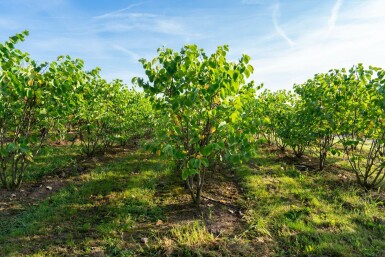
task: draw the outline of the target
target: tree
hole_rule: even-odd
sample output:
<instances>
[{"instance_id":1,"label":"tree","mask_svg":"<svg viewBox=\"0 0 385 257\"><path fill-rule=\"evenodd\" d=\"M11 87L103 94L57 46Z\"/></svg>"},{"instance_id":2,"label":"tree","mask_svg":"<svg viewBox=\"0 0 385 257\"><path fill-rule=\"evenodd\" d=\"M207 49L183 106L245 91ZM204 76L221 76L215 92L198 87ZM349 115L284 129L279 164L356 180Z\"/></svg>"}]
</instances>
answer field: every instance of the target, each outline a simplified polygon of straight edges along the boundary
<instances>
[{"instance_id":1,"label":"tree","mask_svg":"<svg viewBox=\"0 0 385 257\"><path fill-rule=\"evenodd\" d=\"M26 31L16 35L0 46L0 148L0 158L1 164L0 173L0 177L3 187L11 189L15 189L19 187L29 164L38 153L48 137L51 130L59 124L67 109L67 104L74 85L73 80L76 76L61 77L56 74L59 70L66 70L74 75L72 66L68 66L69 62L63 61L59 66L56 61L50 64L46 63L38 64L30 58L27 53L23 53L14 47L16 43L23 41L28 32Z\"/></svg>"},{"instance_id":2,"label":"tree","mask_svg":"<svg viewBox=\"0 0 385 257\"><path fill-rule=\"evenodd\" d=\"M142 92L138 92L133 89L129 89L121 83L119 92L112 103L113 116L111 118L111 128L114 140L122 146L129 144L136 144L138 139L145 137L151 136L154 128L154 114L152 110L150 101ZM115 81L116 84L119 81Z\"/></svg>"},{"instance_id":3,"label":"tree","mask_svg":"<svg viewBox=\"0 0 385 257\"><path fill-rule=\"evenodd\" d=\"M302 104L301 113L303 126L309 129L311 140L311 144L310 146L318 156L319 162L319 169L323 170L325 166L327 156L337 142L336 138L338 130L338 118L341 114L338 107L338 100L337 87L335 86L336 80L335 69L326 74L316 74L313 79L310 79L305 83L301 85L295 85L295 91L300 97Z\"/></svg>"},{"instance_id":4,"label":"tree","mask_svg":"<svg viewBox=\"0 0 385 257\"><path fill-rule=\"evenodd\" d=\"M294 95L290 91L282 90L274 92L268 91L270 90L266 90L258 96L256 104L257 108L256 109L260 116L261 123L259 131L268 142L270 144L275 143L281 151L284 151L287 145L288 145L288 141L286 140L288 131L288 124L291 118L291 112L293 111L294 99Z\"/></svg>"},{"instance_id":5,"label":"tree","mask_svg":"<svg viewBox=\"0 0 385 257\"><path fill-rule=\"evenodd\" d=\"M244 153L235 149L241 144L247 144L250 138L246 138L238 124L243 112L243 102L253 94L253 83L246 84L246 79L253 71L253 67L248 63L250 58L245 55L236 63L227 61L226 56L229 49L226 45L217 48L216 52L209 56L195 45L185 45L179 53L169 49L158 49L158 55L151 62L142 58L141 62L148 78L148 82L141 78L134 78L133 82L139 85L151 98L154 109L158 111L159 121L155 151L159 154L163 153L169 155L177 164L183 178L186 182L191 196L194 203L199 206L207 168L218 152L227 149L225 157L234 161L239 160ZM245 140L240 140L241 136Z\"/></svg>"},{"instance_id":6,"label":"tree","mask_svg":"<svg viewBox=\"0 0 385 257\"><path fill-rule=\"evenodd\" d=\"M350 165L355 173L358 184L368 189L378 186L385 179L385 93L385 70L371 66L366 70L362 64L358 64L350 69L349 72L343 69L339 72L339 76L341 83L339 83L340 100L339 107L344 115L339 118L340 130L339 137L344 147L344 151L347 155Z\"/></svg>"},{"instance_id":7,"label":"tree","mask_svg":"<svg viewBox=\"0 0 385 257\"><path fill-rule=\"evenodd\" d=\"M285 145L289 146L293 150L294 154L297 158L301 158L306 150L310 145L313 139L309 127L304 124L304 107L302 102L300 98L296 95L292 93L288 92L286 97L287 99L284 106L284 111L278 111L282 114L277 118L282 122L278 122L279 126L277 126L277 135Z\"/></svg>"}]
</instances>

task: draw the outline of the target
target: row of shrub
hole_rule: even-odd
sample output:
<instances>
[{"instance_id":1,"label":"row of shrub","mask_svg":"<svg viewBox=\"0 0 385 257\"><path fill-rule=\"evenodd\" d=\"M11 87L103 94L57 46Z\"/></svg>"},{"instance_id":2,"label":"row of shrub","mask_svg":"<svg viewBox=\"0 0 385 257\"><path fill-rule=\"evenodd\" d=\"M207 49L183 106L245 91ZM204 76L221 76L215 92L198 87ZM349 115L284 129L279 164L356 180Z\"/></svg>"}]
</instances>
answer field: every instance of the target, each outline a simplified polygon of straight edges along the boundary
<instances>
[{"instance_id":1,"label":"row of shrub","mask_svg":"<svg viewBox=\"0 0 385 257\"><path fill-rule=\"evenodd\" d=\"M2 186L11 189L19 187L27 170L29 165L45 143L60 140L79 141L84 154L91 157L96 152L107 148L115 144L126 144L135 138L141 137L152 130L151 119L152 111L149 101L143 94L129 88L119 80L108 82L100 76L100 69L84 70L84 61L66 56L59 56L56 61L39 63L32 59L29 55L15 48L15 44L24 40L29 32L25 31L12 37L0 46L0 171L0 179Z\"/></svg>"},{"instance_id":2,"label":"row of shrub","mask_svg":"<svg viewBox=\"0 0 385 257\"><path fill-rule=\"evenodd\" d=\"M259 132L268 142L273 143L283 150L287 147L291 148L297 157L301 157L306 149L318 157L320 171L324 168L328 156L338 154L344 154L350 164L351 170L355 173L358 183L367 188L377 187L384 179L385 175L385 71L380 68L373 67L365 68L361 63L349 69L335 69L323 74L317 74L305 83L294 86L294 92L282 90L275 92L265 91L258 96L254 106L255 113L261 118Z\"/></svg>"},{"instance_id":3,"label":"row of shrub","mask_svg":"<svg viewBox=\"0 0 385 257\"><path fill-rule=\"evenodd\" d=\"M217 162L241 162L255 156L256 139L263 137L270 143L276 144L282 151L289 146L298 158L308 151L318 156L320 171L324 168L329 154L345 154L360 185L369 188L377 187L384 179L385 155L385 70L373 67L366 68L360 64L349 69L335 69L323 74L318 74L303 84L295 85L293 92L284 90L273 92L266 90L257 94L261 86L256 86L249 78L254 69L249 62L251 57L244 55L236 62L227 61L228 46L221 46L210 56L195 45L185 45L180 52L165 48L158 49L158 56L150 61L140 59L148 79L134 77L133 84L143 88L143 93L130 89L120 80L108 82L102 78L98 68L86 71L82 60L61 56L51 63L36 63L28 54L16 49L15 45L29 35L26 31L12 37L0 47L0 180L3 186L12 189L19 187L28 166L44 144L54 140L79 141L84 154L91 156L100 150L106 149L116 144L124 145L151 132L154 136L150 147L154 153L168 155L175 163L176 171L185 179L194 202L199 205L205 174Z\"/></svg>"}]
</instances>

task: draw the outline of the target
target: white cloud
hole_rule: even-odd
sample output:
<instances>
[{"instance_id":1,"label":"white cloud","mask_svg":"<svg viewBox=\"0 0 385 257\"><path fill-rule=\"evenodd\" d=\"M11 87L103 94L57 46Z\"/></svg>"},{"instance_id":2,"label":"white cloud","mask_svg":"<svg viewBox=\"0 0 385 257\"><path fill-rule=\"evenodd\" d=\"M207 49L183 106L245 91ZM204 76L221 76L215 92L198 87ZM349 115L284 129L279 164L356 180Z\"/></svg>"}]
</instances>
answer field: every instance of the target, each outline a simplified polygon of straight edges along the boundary
<instances>
[{"instance_id":1,"label":"white cloud","mask_svg":"<svg viewBox=\"0 0 385 257\"><path fill-rule=\"evenodd\" d=\"M122 13L123 13L128 10L133 9L135 7L137 7L145 3L146 2L141 2L133 4L132 4L124 8L111 12L106 13L95 17L93 18L97 19L112 18L121 17Z\"/></svg>"},{"instance_id":2,"label":"white cloud","mask_svg":"<svg viewBox=\"0 0 385 257\"><path fill-rule=\"evenodd\" d=\"M335 24L337 20L340 9L343 3L343 0L336 0L335 4L332 9L331 15L328 21L329 35L332 32L335 26Z\"/></svg>"},{"instance_id":3,"label":"white cloud","mask_svg":"<svg viewBox=\"0 0 385 257\"><path fill-rule=\"evenodd\" d=\"M295 46L284 49L280 46L269 50L269 54L265 54L263 58L256 59L252 60L255 70L253 77L257 82L265 82L266 87L274 90L283 88L290 89L294 83L302 83L317 73L327 72L329 69L346 67L349 68L353 65L361 62L367 65L372 65L381 67L385 67L385 32L385 17L382 12L385 10L385 1L379 0L372 0L363 2L349 9L341 10L338 17L339 22L334 25L333 32L327 38L325 26L319 25L319 21L305 20L298 20L296 25L291 24L288 30L294 31L299 30L299 36L297 37ZM307 24L307 30L299 23L303 22Z\"/></svg>"},{"instance_id":4,"label":"white cloud","mask_svg":"<svg viewBox=\"0 0 385 257\"><path fill-rule=\"evenodd\" d=\"M280 15L280 7L279 3L278 3L273 6L272 18L274 26L275 29L278 34L291 46L295 45L294 44L294 43L286 34L280 26L278 20L278 19Z\"/></svg>"},{"instance_id":5,"label":"white cloud","mask_svg":"<svg viewBox=\"0 0 385 257\"><path fill-rule=\"evenodd\" d=\"M113 45L112 47L120 51L129 55L134 61L138 61L141 57L136 53L130 50L119 45Z\"/></svg>"},{"instance_id":6,"label":"white cloud","mask_svg":"<svg viewBox=\"0 0 385 257\"><path fill-rule=\"evenodd\" d=\"M185 17L175 16L167 16L153 13L139 12L125 12L134 7L142 4L143 3L138 3L114 12L104 14L96 17L87 25L78 27L77 30L81 31L86 30L90 33L94 33L95 34L105 32L117 33L128 32L153 32L168 35L184 36L188 38L199 36L199 34L187 29Z\"/></svg>"},{"instance_id":7,"label":"white cloud","mask_svg":"<svg viewBox=\"0 0 385 257\"><path fill-rule=\"evenodd\" d=\"M152 25L153 26L147 27L150 29L154 31L155 32L161 33L168 34L184 35L188 34L182 24L176 20L160 19L156 19Z\"/></svg>"}]
</instances>

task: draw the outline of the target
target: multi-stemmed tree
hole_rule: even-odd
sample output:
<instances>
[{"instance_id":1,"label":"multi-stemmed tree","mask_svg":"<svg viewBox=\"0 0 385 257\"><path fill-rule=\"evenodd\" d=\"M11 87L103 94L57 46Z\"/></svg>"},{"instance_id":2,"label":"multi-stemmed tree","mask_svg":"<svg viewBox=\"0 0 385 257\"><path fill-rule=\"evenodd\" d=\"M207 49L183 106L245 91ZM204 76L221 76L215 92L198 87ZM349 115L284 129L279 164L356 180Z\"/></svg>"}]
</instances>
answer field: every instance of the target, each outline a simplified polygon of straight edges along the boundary
<instances>
[{"instance_id":1,"label":"multi-stemmed tree","mask_svg":"<svg viewBox=\"0 0 385 257\"><path fill-rule=\"evenodd\" d=\"M226 58L228 46L217 47L217 51L209 56L195 45L186 45L179 53L169 49L158 49L158 56L151 61L141 60L148 79L137 78L133 79L151 98L154 107L160 115L157 135L158 141L155 149L159 153L168 154L177 164L182 176L187 182L188 188L194 203L199 206L206 173L210 163L215 157L217 153L226 150L223 157L233 160L238 160L246 151L237 151L237 146L247 142L251 138L242 140L244 133L239 126L243 111L243 104L249 98L254 96L252 83L247 84L246 79L253 71L252 66L248 64L250 58L245 55L237 62L228 62Z\"/></svg>"}]
</instances>

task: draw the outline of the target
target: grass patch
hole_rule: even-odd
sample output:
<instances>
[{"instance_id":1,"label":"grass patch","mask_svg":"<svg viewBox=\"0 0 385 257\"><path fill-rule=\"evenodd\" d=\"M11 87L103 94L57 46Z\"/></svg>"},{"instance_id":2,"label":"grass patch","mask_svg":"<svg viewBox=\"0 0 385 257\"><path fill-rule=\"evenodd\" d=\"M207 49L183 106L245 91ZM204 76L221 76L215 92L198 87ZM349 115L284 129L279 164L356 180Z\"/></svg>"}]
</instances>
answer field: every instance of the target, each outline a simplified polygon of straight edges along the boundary
<instances>
[{"instance_id":1,"label":"grass patch","mask_svg":"<svg viewBox=\"0 0 385 257\"><path fill-rule=\"evenodd\" d=\"M39 180L43 177L50 174L55 171L61 168L72 165L76 165L76 160L80 153L80 147L76 145L70 146L49 146L49 145L42 148L37 156L34 160L34 162L29 165L24 181L27 182L29 181L34 182Z\"/></svg>"},{"instance_id":2,"label":"grass patch","mask_svg":"<svg viewBox=\"0 0 385 257\"><path fill-rule=\"evenodd\" d=\"M352 183L345 183L330 168L322 172L314 171L298 171L295 166L283 165L276 156L260 150L259 157L251 163L238 169L238 174L242 179L249 200L245 216L248 226L246 233L250 238L257 237L262 237L266 240L272 240L273 244L271 251L275 251L277 256L378 256L385 252L385 220L384 203L375 197L373 192L366 192Z\"/></svg>"},{"instance_id":3,"label":"grass patch","mask_svg":"<svg viewBox=\"0 0 385 257\"><path fill-rule=\"evenodd\" d=\"M99 161L85 172L79 173L68 179L64 187L48 195L46 199L0 220L0 256L55 256L59 255L72 256L155 256L161 255L182 256L245 256L256 251L249 240L237 235L241 219L235 211L229 212L229 207L207 201L200 211L193 205L181 178L175 175L169 162L138 151L130 151L113 158L109 157L108 162ZM231 177L212 175L208 179L211 186L207 185L207 195L232 204L241 196L236 193L236 185ZM63 148L63 152L55 151L59 159L67 151Z\"/></svg>"},{"instance_id":4,"label":"grass patch","mask_svg":"<svg viewBox=\"0 0 385 257\"><path fill-rule=\"evenodd\" d=\"M0 219L0 256L231 256L381 256L385 250L385 220L383 192L365 191L339 176L335 166L330 166L324 171L299 171L294 164L285 164L278 153L261 150L257 159L236 169L235 177L231 171L225 170L208 175L204 195L220 201L203 201L200 212L193 206L181 180L173 171L169 162L138 151L129 151L99 159L85 171L75 174L64 183L62 188L53 192L41 201L9 216L5 215ZM68 146L44 152L31 167L30 180L51 175L52 171L71 164L76 158L76 150ZM240 179L241 186L234 182Z\"/></svg>"},{"instance_id":5,"label":"grass patch","mask_svg":"<svg viewBox=\"0 0 385 257\"><path fill-rule=\"evenodd\" d=\"M154 200L155 186L157 180L165 169L161 161L154 160L146 162L144 153L130 153L126 156L118 159L106 165L102 165L83 175L79 179L50 197L36 206L30 207L15 217L4 218L0 222L1 227L0 234L0 256L17 256L23 254L33 256L60 255L86 255L98 251L111 255L127 254L124 233L135 228L136 224L143 222L153 222L163 217L162 210Z\"/></svg>"}]
</instances>

